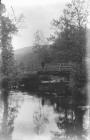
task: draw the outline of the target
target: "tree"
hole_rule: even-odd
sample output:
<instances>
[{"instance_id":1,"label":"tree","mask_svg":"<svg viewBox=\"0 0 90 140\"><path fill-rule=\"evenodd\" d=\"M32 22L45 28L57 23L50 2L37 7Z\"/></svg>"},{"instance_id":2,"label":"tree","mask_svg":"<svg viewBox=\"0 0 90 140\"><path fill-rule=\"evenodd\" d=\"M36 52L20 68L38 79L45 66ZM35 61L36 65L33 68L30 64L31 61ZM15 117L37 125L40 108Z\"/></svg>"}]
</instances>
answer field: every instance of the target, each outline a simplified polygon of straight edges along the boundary
<instances>
[{"instance_id":1,"label":"tree","mask_svg":"<svg viewBox=\"0 0 90 140\"><path fill-rule=\"evenodd\" d=\"M72 70L74 71L72 73L73 77L74 85L72 91L72 102L73 106L86 106L87 104L87 92L86 88L87 80L87 72L85 59L86 57L86 44L87 38L86 40L87 27L88 9L86 9L86 4L84 0L71 0L70 3L67 4L60 18L56 20L53 20L53 25L56 29L55 30L55 39L53 45L52 45L54 61L55 59L59 62L64 62L68 64L69 62L73 64ZM81 130L82 130L83 116L82 112L79 110L76 116L80 116L76 119L80 122L76 124L76 128L77 132ZM67 130L69 130L68 128ZM79 113L81 114L78 114Z\"/></svg>"},{"instance_id":2,"label":"tree","mask_svg":"<svg viewBox=\"0 0 90 140\"><path fill-rule=\"evenodd\" d=\"M15 63L14 59L14 55L13 48L11 43L12 39L12 35L17 32L17 28L10 18L5 16L4 14L5 12L5 6L2 4L0 4L0 23L1 31L0 35L1 47L1 55L2 59L1 70L3 76L9 78L13 77L13 73L15 72L15 67L14 63L15 65L14 61Z\"/></svg>"},{"instance_id":3,"label":"tree","mask_svg":"<svg viewBox=\"0 0 90 140\"><path fill-rule=\"evenodd\" d=\"M49 63L51 61L49 49L49 44L48 46L45 40L44 36L42 32L38 30L39 31L36 31L34 39L34 48L33 46L34 53L35 51L38 55L39 61L42 68L43 70L44 68L46 63Z\"/></svg>"},{"instance_id":4,"label":"tree","mask_svg":"<svg viewBox=\"0 0 90 140\"><path fill-rule=\"evenodd\" d=\"M87 5L84 0L71 0L67 5L66 3L66 8L64 9L63 14L58 20L53 20L53 26L56 27L55 36L55 41L53 47L56 52L56 56L57 54L59 58L60 56L60 59L64 59L64 61L71 61L76 63L80 63L85 57L86 53L86 29L88 13L86 5Z\"/></svg>"},{"instance_id":5,"label":"tree","mask_svg":"<svg viewBox=\"0 0 90 140\"><path fill-rule=\"evenodd\" d=\"M34 35L34 49L37 51L39 51L39 48L40 50L45 43L45 39L42 31L38 30L37 30Z\"/></svg>"}]
</instances>

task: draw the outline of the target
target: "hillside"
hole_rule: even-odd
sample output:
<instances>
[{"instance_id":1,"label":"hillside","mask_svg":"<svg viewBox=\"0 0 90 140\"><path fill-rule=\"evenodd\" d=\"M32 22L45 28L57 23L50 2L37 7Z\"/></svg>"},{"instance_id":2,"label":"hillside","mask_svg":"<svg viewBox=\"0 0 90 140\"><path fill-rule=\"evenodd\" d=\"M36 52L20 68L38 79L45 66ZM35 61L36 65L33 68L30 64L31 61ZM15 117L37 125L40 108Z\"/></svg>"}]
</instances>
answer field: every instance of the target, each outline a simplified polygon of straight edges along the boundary
<instances>
[{"instance_id":1,"label":"hillside","mask_svg":"<svg viewBox=\"0 0 90 140\"><path fill-rule=\"evenodd\" d=\"M33 52L32 51L31 47L27 47L19 49L18 49L14 51L15 53L15 58L19 64L22 60L23 62L26 61L27 56L31 56L29 55Z\"/></svg>"},{"instance_id":2,"label":"hillside","mask_svg":"<svg viewBox=\"0 0 90 140\"><path fill-rule=\"evenodd\" d=\"M15 57L17 64L23 63L25 67L29 67L29 69L32 69L32 67L35 67L33 68L38 67L39 63L38 55L35 53L33 53L31 47L26 47L21 49L15 50Z\"/></svg>"}]
</instances>

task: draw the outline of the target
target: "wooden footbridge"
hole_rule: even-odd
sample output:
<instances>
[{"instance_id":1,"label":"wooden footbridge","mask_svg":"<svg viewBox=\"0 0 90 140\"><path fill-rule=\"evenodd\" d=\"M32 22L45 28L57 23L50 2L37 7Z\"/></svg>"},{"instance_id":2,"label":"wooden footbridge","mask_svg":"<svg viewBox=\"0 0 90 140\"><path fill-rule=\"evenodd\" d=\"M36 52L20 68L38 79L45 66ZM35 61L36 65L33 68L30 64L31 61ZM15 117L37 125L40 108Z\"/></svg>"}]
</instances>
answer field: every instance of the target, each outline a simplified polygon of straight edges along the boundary
<instances>
[{"instance_id":1,"label":"wooden footbridge","mask_svg":"<svg viewBox=\"0 0 90 140\"><path fill-rule=\"evenodd\" d=\"M35 87L35 88L38 87L42 87L42 91L44 87L46 87L47 89L47 90L51 88L52 89L53 87L53 89L61 87L63 88L65 84L66 85L69 87L73 87L74 80L73 79L73 74L74 68L73 70L73 65L69 63L68 64L64 63L59 63L61 64L52 64L51 66L51 64L46 67L45 69L41 69L35 72L35 71L32 73L24 74L22 80L21 78L21 82L22 86L23 84L27 86L25 87L32 87L30 88Z\"/></svg>"},{"instance_id":2,"label":"wooden footbridge","mask_svg":"<svg viewBox=\"0 0 90 140\"><path fill-rule=\"evenodd\" d=\"M73 88L74 82L74 67L73 65L69 63L70 64L62 63L60 64L51 65L47 66L47 68L45 69L37 72L37 73L40 79L40 86L42 90L46 88L46 90L50 89L51 88L53 90L59 90L57 89L64 91L64 89L65 87L68 91L68 88Z\"/></svg>"},{"instance_id":3,"label":"wooden footbridge","mask_svg":"<svg viewBox=\"0 0 90 140\"><path fill-rule=\"evenodd\" d=\"M74 65L73 65L70 63L66 64L68 63L59 63L61 64L57 64L49 65L43 70L38 71L37 74L40 76L48 76L55 77L56 76L62 79L62 80L66 80L65 79L69 82L71 79L72 77L73 79L74 69Z\"/></svg>"}]
</instances>

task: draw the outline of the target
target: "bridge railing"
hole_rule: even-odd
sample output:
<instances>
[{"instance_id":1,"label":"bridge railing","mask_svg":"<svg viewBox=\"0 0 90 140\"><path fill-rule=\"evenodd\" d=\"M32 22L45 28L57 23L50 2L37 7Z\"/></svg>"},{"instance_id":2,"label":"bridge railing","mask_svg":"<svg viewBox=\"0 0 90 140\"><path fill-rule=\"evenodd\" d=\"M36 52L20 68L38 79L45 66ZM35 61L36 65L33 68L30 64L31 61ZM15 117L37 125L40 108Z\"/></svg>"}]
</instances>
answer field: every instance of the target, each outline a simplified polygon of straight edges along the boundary
<instances>
[{"instance_id":1,"label":"bridge railing","mask_svg":"<svg viewBox=\"0 0 90 140\"><path fill-rule=\"evenodd\" d=\"M68 71L66 70L72 71L73 69L73 64L69 63L71 64L67 63L69 64L65 63L59 63L57 64L47 65L46 70L49 71L60 71L65 70Z\"/></svg>"}]
</instances>

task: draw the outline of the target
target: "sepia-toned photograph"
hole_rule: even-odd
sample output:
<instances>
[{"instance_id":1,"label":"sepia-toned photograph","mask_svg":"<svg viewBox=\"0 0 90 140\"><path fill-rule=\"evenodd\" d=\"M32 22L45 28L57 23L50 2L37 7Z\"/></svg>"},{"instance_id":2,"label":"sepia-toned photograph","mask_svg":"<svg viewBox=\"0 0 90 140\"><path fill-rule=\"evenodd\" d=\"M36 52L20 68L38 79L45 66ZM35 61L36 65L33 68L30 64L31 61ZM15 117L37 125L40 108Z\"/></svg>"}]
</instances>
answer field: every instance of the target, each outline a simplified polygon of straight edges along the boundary
<instances>
[{"instance_id":1,"label":"sepia-toned photograph","mask_svg":"<svg viewBox=\"0 0 90 140\"><path fill-rule=\"evenodd\" d=\"M90 68L90 0L0 0L0 140L89 140L90 136Z\"/></svg>"}]
</instances>

